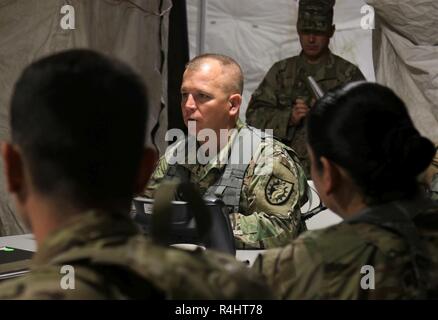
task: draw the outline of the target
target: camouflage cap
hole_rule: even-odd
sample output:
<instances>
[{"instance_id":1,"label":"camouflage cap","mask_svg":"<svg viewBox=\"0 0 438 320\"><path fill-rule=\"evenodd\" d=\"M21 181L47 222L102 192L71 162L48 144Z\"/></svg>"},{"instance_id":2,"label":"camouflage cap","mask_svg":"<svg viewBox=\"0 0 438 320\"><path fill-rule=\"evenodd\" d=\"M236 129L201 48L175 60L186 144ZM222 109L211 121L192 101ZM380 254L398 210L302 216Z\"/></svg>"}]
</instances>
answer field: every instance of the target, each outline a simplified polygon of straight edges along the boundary
<instances>
[{"instance_id":1,"label":"camouflage cap","mask_svg":"<svg viewBox=\"0 0 438 320\"><path fill-rule=\"evenodd\" d=\"M333 8L335 4L335 0L300 0L299 5L299 9L297 27L298 32L307 33L311 32L322 33L330 32L333 22Z\"/></svg>"}]
</instances>

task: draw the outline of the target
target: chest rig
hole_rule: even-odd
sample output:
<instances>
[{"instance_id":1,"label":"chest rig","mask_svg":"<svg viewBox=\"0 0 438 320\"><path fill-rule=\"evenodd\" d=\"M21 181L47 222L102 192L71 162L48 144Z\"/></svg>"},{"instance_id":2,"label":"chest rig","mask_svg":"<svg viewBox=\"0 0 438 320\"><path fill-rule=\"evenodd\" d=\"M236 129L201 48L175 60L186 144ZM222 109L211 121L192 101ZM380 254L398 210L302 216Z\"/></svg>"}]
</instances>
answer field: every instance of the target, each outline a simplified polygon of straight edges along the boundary
<instances>
[{"instance_id":1,"label":"chest rig","mask_svg":"<svg viewBox=\"0 0 438 320\"><path fill-rule=\"evenodd\" d=\"M261 142L273 137L260 130L249 126L244 126L237 134L230 148L229 155L222 174L217 181L206 190L204 197L213 196L220 198L225 204L229 208L230 212L239 212L239 206L244 177L250 163L251 159L255 156ZM176 163L170 165L164 178L166 180L177 178L182 182L189 182L191 173L187 168L180 164ZM183 143L187 144L187 138Z\"/></svg>"}]
</instances>

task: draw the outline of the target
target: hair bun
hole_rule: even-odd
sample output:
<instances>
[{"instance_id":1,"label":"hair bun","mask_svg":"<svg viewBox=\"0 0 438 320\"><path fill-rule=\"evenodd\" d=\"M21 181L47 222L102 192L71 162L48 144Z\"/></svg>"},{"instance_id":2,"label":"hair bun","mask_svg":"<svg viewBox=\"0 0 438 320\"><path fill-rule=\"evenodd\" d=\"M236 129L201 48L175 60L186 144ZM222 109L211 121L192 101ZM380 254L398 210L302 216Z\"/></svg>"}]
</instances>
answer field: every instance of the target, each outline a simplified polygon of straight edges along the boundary
<instances>
[{"instance_id":1,"label":"hair bun","mask_svg":"<svg viewBox=\"0 0 438 320\"><path fill-rule=\"evenodd\" d=\"M416 176L425 170L431 162L435 153L435 148L431 141L421 136L420 134L412 124L406 124L395 128L389 132L383 141L382 145L385 155L388 160L385 166L385 170L387 170L395 175L405 175L407 174L412 177Z\"/></svg>"},{"instance_id":2,"label":"hair bun","mask_svg":"<svg viewBox=\"0 0 438 320\"><path fill-rule=\"evenodd\" d=\"M406 140L404 147L404 162L409 173L415 176L427 169L431 162L434 156L436 151L434 146L432 142L428 139L424 137L418 133L415 135L413 135Z\"/></svg>"}]
</instances>

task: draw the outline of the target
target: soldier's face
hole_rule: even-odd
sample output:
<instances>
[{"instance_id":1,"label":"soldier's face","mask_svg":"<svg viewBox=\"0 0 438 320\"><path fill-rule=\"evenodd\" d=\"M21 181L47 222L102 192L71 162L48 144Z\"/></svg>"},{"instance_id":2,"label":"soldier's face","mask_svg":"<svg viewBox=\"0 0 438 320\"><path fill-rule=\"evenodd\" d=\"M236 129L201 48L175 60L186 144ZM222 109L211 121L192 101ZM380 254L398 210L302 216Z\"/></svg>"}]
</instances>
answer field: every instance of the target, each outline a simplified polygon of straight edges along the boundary
<instances>
[{"instance_id":1,"label":"soldier's face","mask_svg":"<svg viewBox=\"0 0 438 320\"><path fill-rule=\"evenodd\" d=\"M322 163L319 159L316 159L313 151L311 147L307 144L307 148L311 164L311 177L315 187L321 200L328 208L333 210L335 207L331 198L329 194L330 188L331 178L327 169L326 163Z\"/></svg>"},{"instance_id":2,"label":"soldier's face","mask_svg":"<svg viewBox=\"0 0 438 320\"><path fill-rule=\"evenodd\" d=\"M315 159L315 156L311 147L308 144L306 145L311 165L311 177L318 192L319 195L320 193L321 185L320 187L321 170L320 166L317 162L317 159Z\"/></svg>"},{"instance_id":3,"label":"soldier's face","mask_svg":"<svg viewBox=\"0 0 438 320\"><path fill-rule=\"evenodd\" d=\"M331 34L317 33L299 33L299 37L302 48L305 56L311 61L316 61L320 59L327 51L331 36Z\"/></svg>"},{"instance_id":4,"label":"soldier's face","mask_svg":"<svg viewBox=\"0 0 438 320\"><path fill-rule=\"evenodd\" d=\"M329 159L323 156L317 159L311 147L307 146L308 151L311 163L311 177L315 187L321 200L327 208L344 218L350 214L352 208L357 208L361 209L362 205L360 201L360 191L353 182L348 172Z\"/></svg>"},{"instance_id":5,"label":"soldier's face","mask_svg":"<svg viewBox=\"0 0 438 320\"><path fill-rule=\"evenodd\" d=\"M188 132L193 135L198 134L201 129L212 129L217 135L221 129L229 129L233 128L235 124L230 113L231 102L233 95L227 92L225 85L228 75L222 72L222 68L218 62L213 60L208 60L195 69L187 69L184 74L181 89L182 98L181 103L183 117L186 127L189 121L194 121L196 125L195 132Z\"/></svg>"}]
</instances>

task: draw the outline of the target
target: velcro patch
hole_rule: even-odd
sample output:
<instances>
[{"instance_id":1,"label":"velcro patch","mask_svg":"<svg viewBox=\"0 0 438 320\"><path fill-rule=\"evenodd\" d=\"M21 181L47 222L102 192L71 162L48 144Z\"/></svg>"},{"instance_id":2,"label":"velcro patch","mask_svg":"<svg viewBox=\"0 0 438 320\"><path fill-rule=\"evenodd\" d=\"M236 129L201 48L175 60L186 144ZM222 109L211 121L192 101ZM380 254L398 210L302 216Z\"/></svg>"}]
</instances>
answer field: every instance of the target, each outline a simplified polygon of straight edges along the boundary
<instances>
[{"instance_id":1,"label":"velcro patch","mask_svg":"<svg viewBox=\"0 0 438 320\"><path fill-rule=\"evenodd\" d=\"M280 179L275 176L271 176L266 186L265 191L265 196L268 202L273 205L280 205L285 203L289 198L293 190L294 184L284 180Z\"/></svg>"}]
</instances>

